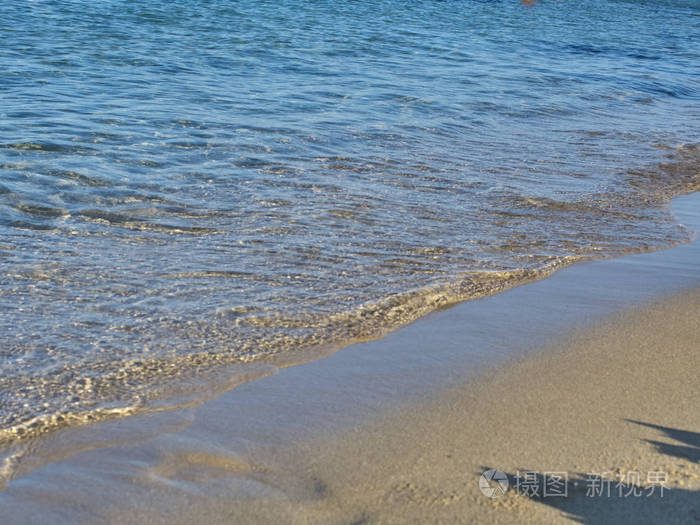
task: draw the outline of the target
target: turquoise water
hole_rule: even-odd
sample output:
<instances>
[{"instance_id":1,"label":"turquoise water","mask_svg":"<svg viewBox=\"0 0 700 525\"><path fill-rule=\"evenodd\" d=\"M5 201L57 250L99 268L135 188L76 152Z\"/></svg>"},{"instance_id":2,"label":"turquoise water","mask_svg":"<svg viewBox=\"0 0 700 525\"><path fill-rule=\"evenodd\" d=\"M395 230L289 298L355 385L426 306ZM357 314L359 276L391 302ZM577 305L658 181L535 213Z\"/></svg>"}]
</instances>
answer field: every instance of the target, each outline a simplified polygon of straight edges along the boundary
<instances>
[{"instance_id":1,"label":"turquoise water","mask_svg":"<svg viewBox=\"0 0 700 525\"><path fill-rule=\"evenodd\" d=\"M513 1L333 2L40 0L8 2L0 6L0 344L0 440L10 440L60 425L146 409L151 401L167 394L169 382L231 363L258 361L306 348L376 336L452 302L501 291L577 260L666 247L689 238L665 208L670 196L699 189L700 3L692 1L541 1L532 7Z\"/></svg>"}]
</instances>

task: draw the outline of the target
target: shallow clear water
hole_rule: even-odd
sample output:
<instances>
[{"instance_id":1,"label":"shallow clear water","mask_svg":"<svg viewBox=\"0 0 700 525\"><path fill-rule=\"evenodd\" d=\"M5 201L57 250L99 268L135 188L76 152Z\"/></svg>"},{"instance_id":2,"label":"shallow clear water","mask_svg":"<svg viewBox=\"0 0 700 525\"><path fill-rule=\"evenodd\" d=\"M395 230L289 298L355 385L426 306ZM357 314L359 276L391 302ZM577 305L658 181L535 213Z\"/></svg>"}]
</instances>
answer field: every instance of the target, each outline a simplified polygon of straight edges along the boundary
<instances>
[{"instance_id":1,"label":"shallow clear water","mask_svg":"<svg viewBox=\"0 0 700 525\"><path fill-rule=\"evenodd\" d=\"M282 355L292 350L376 336L449 303L496 292L546 274L575 260L669 246L689 238L666 211L668 197L699 188L700 4L692 1L542 1L531 7L515 1L385 1L356 3L277 1L35 1L6 2L0 8L0 312L0 441L120 411L132 413L165 393L170 379L186 378L195 370Z\"/></svg>"}]
</instances>

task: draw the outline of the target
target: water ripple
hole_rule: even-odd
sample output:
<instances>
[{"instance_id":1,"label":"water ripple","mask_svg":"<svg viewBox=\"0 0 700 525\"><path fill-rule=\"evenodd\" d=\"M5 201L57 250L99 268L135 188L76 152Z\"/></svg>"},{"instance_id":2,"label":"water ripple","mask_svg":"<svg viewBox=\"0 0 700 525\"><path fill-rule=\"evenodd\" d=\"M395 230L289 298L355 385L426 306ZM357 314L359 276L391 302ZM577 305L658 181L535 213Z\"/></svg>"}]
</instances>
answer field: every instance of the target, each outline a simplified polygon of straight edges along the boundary
<instances>
[{"instance_id":1,"label":"water ripple","mask_svg":"<svg viewBox=\"0 0 700 525\"><path fill-rule=\"evenodd\" d=\"M585 2L444 2L383 0L365 3L222 1L43 0L35 2L5 2L1 7L0 172L0 442L66 425L138 412L191 372L376 336L453 302L496 292L548 274L571 261L669 246L689 238L665 209L669 197L700 188L697 166L700 158L698 5L682 0L655 2L592 0Z\"/></svg>"}]
</instances>

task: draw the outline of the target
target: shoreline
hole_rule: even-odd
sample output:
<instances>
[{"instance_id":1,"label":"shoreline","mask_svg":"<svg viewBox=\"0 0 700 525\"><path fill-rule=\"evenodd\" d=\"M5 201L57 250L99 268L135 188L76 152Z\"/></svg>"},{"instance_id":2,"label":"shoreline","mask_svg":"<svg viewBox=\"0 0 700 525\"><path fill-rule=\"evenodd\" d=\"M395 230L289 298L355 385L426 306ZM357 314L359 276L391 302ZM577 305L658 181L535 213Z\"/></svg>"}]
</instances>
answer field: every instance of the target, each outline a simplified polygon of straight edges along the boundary
<instances>
[{"instance_id":1,"label":"shoreline","mask_svg":"<svg viewBox=\"0 0 700 525\"><path fill-rule=\"evenodd\" d=\"M280 466L276 478L285 480L287 491L298 484L324 487L317 500L309 495L284 504L269 498L265 500L266 521L294 516L295 521L317 523L574 523L690 523L700 520L700 413L697 408L700 385L697 380L697 366L700 362L700 287L686 292L619 312L601 324L576 331L556 344L496 369L497 374L482 376L410 406L396 410L385 418L351 430L347 434L300 444ZM490 498L480 491L480 475L493 468L505 474L510 485L504 495ZM243 501L235 506L218 501L208 515L212 518L225 509L243 523L261 511ZM545 480L564 475L565 494L545 495ZM529 475L537 480L523 490Z\"/></svg>"},{"instance_id":2,"label":"shoreline","mask_svg":"<svg viewBox=\"0 0 700 525\"><path fill-rule=\"evenodd\" d=\"M389 515L381 515L398 502L433 501L422 510L436 513L435 501L445 499L484 507L483 501L460 496L455 480L450 490L431 492L410 479L405 490L387 492L378 506L375 492L359 490L368 483L394 482L399 474L376 470L414 458L419 464L422 435L439 453L450 438L450 418L462 413L462 426L479 421L462 398L466 390L490 383L509 389L523 381L523 368L534 374L533 385L556 369L548 360L564 363L572 354L555 350L564 341L575 341L582 349L594 337L606 338L599 327L612 317L628 316L629 337L639 333L643 323L635 322L629 308L663 312L674 322L683 319L678 310L663 302L664 296L686 293L686 303L700 284L697 262L700 249L698 240L668 250L581 263L564 269L548 278L429 315L378 340L355 344L327 358L278 371L275 375L232 389L202 404L149 416L130 418L60 432L40 448L60 450L51 462L15 480L0 495L0 503L13 523L27 523L49 512L61 522L136 522L146 516L153 521L185 521L189 511L215 522L237 517L240 522L265 521L265 515L291 517L300 522L392 521ZM700 192L673 200L672 209L690 229L700 230ZM502 467L512 474L514 468L568 468L569 464L538 466L535 454L530 465L496 464L485 456L480 466ZM465 496L474 492L479 475L465 470L458 478ZM670 420L666 423L648 422L691 433L700 431L695 420L685 427ZM552 425L557 424L545 399L536 413ZM688 353L670 372L697 369ZM441 473L427 467L423 472L439 489ZM563 392L583 393L573 382L560 384ZM394 443L401 456L379 445L376 441ZM616 376L614 370L602 385L613 388ZM555 519L560 510L541 505L555 513L538 519ZM490 413L502 419L508 411L497 408ZM651 440L659 430L635 425L646 429ZM342 460L348 457L357 461L354 469ZM354 478L355 490L342 483ZM606 430L613 432L623 427L613 425ZM371 507L364 516L358 509ZM663 359L655 368L663 371ZM375 473L363 479L362 472Z\"/></svg>"}]
</instances>

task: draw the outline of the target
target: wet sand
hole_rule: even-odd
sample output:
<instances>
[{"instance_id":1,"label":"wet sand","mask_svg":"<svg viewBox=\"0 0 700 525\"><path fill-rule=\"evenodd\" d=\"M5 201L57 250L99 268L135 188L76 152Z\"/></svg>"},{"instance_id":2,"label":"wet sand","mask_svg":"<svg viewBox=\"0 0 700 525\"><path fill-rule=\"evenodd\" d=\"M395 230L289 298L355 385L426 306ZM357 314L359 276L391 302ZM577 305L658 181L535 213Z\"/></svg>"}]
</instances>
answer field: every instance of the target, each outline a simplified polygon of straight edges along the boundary
<instances>
[{"instance_id":1,"label":"wet sand","mask_svg":"<svg viewBox=\"0 0 700 525\"><path fill-rule=\"evenodd\" d=\"M34 443L21 460L31 466L30 457L44 458L0 492L0 503L6 523L207 523L395 523L552 522L572 520L588 523L691 523L700 518L700 381L700 247L697 241L674 249L574 266L548 279L431 315L382 339L349 347L325 359L292 368L227 392L204 403L154 415L59 432L48 441ZM568 497L529 497L511 489L519 470L544 474L563 471L569 478ZM511 488L503 497L488 498L478 489L481 472L493 468L508 474ZM697 194L676 200L673 209L684 223L697 230L700 199ZM668 477L662 498L658 489L650 496L634 494L660 471ZM612 479L611 496L588 496L590 484L605 485L604 479Z\"/></svg>"}]
</instances>

